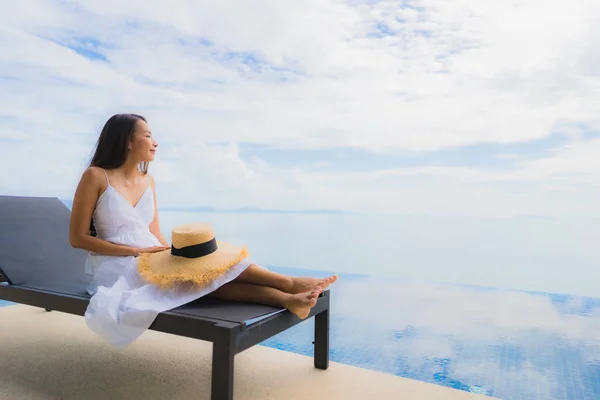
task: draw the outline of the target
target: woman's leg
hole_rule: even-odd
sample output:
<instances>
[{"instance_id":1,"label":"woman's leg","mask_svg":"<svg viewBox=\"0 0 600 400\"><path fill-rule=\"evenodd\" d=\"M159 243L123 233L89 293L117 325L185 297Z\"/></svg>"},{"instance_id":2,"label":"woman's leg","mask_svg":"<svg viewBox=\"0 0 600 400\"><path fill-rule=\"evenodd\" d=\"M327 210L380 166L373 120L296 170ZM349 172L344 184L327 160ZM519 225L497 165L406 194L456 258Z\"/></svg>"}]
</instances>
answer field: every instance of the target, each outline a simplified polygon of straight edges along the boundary
<instances>
[{"instance_id":1,"label":"woman's leg","mask_svg":"<svg viewBox=\"0 0 600 400\"><path fill-rule=\"evenodd\" d=\"M309 314L311 308L315 306L318 297L322 290L320 286L306 293L294 294L287 293L275 288L271 287L233 281L226 284L210 294L209 296L217 297L225 300L263 304L286 308L300 318L305 319Z\"/></svg>"},{"instance_id":2,"label":"woman's leg","mask_svg":"<svg viewBox=\"0 0 600 400\"><path fill-rule=\"evenodd\" d=\"M274 272L256 265L252 264L233 281L238 282L271 287L290 294L296 294L308 292L316 288L325 289L337 280L337 276L335 275L325 278L316 278L292 277Z\"/></svg>"}]
</instances>

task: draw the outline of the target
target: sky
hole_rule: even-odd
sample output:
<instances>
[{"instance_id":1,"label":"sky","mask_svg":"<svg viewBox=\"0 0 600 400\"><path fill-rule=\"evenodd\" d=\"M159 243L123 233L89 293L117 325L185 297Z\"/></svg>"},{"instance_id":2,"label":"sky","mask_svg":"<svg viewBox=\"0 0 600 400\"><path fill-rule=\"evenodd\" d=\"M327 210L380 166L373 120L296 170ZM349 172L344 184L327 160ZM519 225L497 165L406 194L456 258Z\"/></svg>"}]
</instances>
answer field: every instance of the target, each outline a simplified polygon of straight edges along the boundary
<instances>
[{"instance_id":1,"label":"sky","mask_svg":"<svg viewBox=\"0 0 600 400\"><path fill-rule=\"evenodd\" d=\"M486 0L362 1L313 0L243 1L57 1L26 0L0 4L0 194L72 198L77 182L88 164L102 126L114 113L135 112L145 116L160 147L149 171L156 178L158 207L189 207L344 210L353 212L485 216L599 216L600 174L600 79L600 4L593 0L570 3L542 0L490 1Z\"/></svg>"}]
</instances>

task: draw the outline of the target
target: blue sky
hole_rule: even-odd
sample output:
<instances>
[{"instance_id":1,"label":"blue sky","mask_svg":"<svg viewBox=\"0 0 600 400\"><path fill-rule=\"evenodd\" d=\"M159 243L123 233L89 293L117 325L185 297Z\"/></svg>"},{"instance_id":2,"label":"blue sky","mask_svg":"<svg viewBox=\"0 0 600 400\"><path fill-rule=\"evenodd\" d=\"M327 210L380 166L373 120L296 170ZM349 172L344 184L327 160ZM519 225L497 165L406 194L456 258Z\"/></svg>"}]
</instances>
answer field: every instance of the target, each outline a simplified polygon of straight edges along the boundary
<instances>
[{"instance_id":1,"label":"blue sky","mask_svg":"<svg viewBox=\"0 0 600 400\"><path fill-rule=\"evenodd\" d=\"M30 0L0 7L0 66L0 194L42 195L70 199L103 124L113 113L134 112L146 115L160 147L151 171L159 185L159 205L165 207L207 206L216 208L325 209L445 215L598 215L600 122L595 105L599 99L596 40L600 35L599 7L591 0L568 6L558 1L526 0L515 4L466 0L458 4L441 1L354 1L206 2L182 1L172 5L163 2L44 1Z\"/></svg>"},{"instance_id":2,"label":"blue sky","mask_svg":"<svg viewBox=\"0 0 600 400\"><path fill-rule=\"evenodd\" d=\"M410 168L432 165L462 167L474 167L490 170L502 171L513 167L522 159L534 160L544 159L570 142L569 136L556 132L544 138L518 143L480 143L420 153L400 152L372 152L361 149L351 148L300 149L290 148L279 148L275 146L263 145L257 145L250 143L239 143L239 154L241 159L249 161L253 158L257 157L273 165L284 168L302 168L325 171L346 172L376 171L381 169ZM600 137L596 131L582 130L581 136L586 139L594 139Z\"/></svg>"},{"instance_id":3,"label":"blue sky","mask_svg":"<svg viewBox=\"0 0 600 400\"><path fill-rule=\"evenodd\" d=\"M100 42L92 37L79 37L75 36L63 41L51 38L44 38L75 51L78 54L92 61L99 61L108 62L108 60L103 53L103 49L105 46Z\"/></svg>"}]
</instances>

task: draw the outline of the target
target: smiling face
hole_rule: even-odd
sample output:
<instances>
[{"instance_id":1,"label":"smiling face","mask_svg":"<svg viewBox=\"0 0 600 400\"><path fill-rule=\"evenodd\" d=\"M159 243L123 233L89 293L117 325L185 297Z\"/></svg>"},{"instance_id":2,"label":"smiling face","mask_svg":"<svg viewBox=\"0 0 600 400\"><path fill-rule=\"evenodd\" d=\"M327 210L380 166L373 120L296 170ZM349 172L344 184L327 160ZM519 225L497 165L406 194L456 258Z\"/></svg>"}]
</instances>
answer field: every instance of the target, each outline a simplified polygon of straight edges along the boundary
<instances>
[{"instance_id":1,"label":"smiling face","mask_svg":"<svg viewBox=\"0 0 600 400\"><path fill-rule=\"evenodd\" d=\"M157 146L158 146L157 142L153 139L151 131L147 123L141 119L136 122L136 127L129 144L130 157L141 163L142 162L150 162L154 160Z\"/></svg>"}]
</instances>

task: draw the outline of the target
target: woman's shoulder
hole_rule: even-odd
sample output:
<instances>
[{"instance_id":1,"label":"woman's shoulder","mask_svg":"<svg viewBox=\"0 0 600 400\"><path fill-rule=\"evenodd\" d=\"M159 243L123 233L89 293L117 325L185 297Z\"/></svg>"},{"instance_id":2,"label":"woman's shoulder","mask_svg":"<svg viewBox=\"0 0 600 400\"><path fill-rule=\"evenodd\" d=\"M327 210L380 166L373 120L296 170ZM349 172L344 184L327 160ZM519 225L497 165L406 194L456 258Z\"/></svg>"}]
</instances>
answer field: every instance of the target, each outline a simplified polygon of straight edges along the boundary
<instances>
[{"instance_id":1,"label":"woman's shoulder","mask_svg":"<svg viewBox=\"0 0 600 400\"><path fill-rule=\"evenodd\" d=\"M88 166L84 171L82 175L82 180L99 182L101 180L106 180L105 172L102 168L94 166Z\"/></svg>"},{"instance_id":2,"label":"woman's shoulder","mask_svg":"<svg viewBox=\"0 0 600 400\"><path fill-rule=\"evenodd\" d=\"M154 186L155 188L155 181L153 176L148 172L146 172L145 175L146 178L153 188Z\"/></svg>"},{"instance_id":3,"label":"woman's shoulder","mask_svg":"<svg viewBox=\"0 0 600 400\"><path fill-rule=\"evenodd\" d=\"M81 177L81 183L89 187L93 187L100 192L106 189L107 184L107 180L105 172L102 168L94 166L88 166L84 171Z\"/></svg>"}]
</instances>

